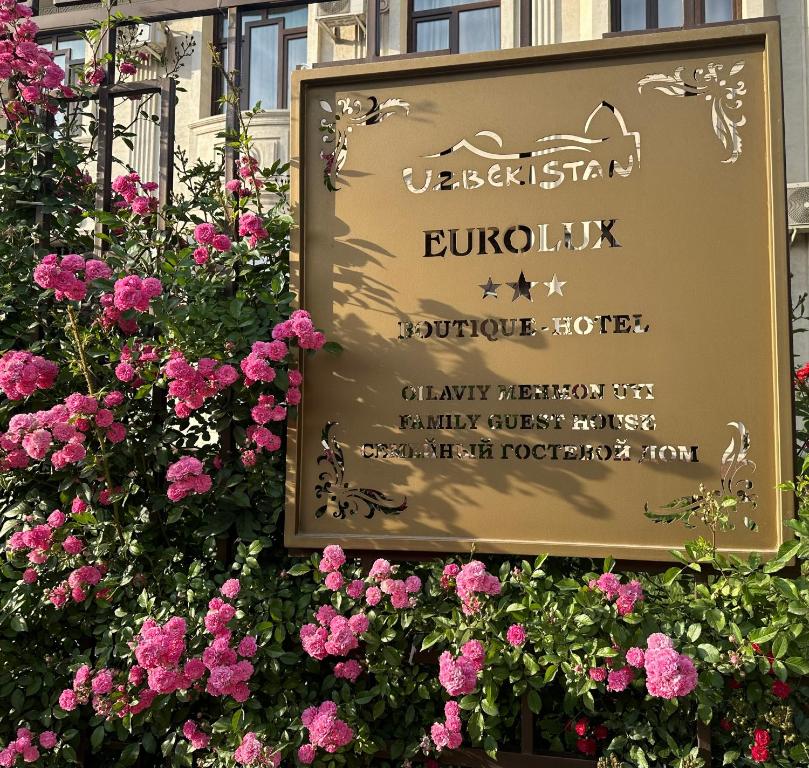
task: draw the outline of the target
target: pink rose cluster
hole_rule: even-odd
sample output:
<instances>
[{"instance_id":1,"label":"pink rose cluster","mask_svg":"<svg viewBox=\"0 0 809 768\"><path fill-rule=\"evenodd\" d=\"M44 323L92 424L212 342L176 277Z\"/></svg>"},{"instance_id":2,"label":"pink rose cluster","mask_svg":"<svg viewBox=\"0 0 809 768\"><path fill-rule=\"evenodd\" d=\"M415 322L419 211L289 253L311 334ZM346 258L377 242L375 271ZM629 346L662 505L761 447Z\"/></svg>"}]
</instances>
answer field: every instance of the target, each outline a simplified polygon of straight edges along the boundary
<instances>
[{"instance_id":1,"label":"pink rose cluster","mask_svg":"<svg viewBox=\"0 0 809 768\"><path fill-rule=\"evenodd\" d=\"M329 656L344 657L359 647L359 637L369 630L369 621L365 613L358 613L348 617L341 615L330 605L322 605L316 613L317 624L308 623L301 627L299 635L303 649L310 657L321 660ZM344 666L341 671L354 672L353 664L348 670ZM339 675L347 678L349 675Z\"/></svg>"},{"instance_id":2,"label":"pink rose cluster","mask_svg":"<svg viewBox=\"0 0 809 768\"><path fill-rule=\"evenodd\" d=\"M31 395L37 390L47 390L53 386L60 370L57 364L42 357L34 355L27 351L12 351L4 353L0 358L0 389L8 399L15 400L22 399Z\"/></svg>"},{"instance_id":3,"label":"pink rose cluster","mask_svg":"<svg viewBox=\"0 0 809 768\"><path fill-rule=\"evenodd\" d=\"M86 432L95 426L113 443L120 443L126 435L126 428L120 423L115 421L113 411L100 407L96 398L74 392L61 403L48 410L25 414L16 414L10 419L8 431L0 434L0 471L26 468L31 460L40 461L50 454L51 465L57 470L79 462L86 457Z\"/></svg>"},{"instance_id":4,"label":"pink rose cluster","mask_svg":"<svg viewBox=\"0 0 809 768\"><path fill-rule=\"evenodd\" d=\"M439 658L439 682L452 697L470 694L476 689L478 673L483 669L485 657L485 649L480 641L470 640L462 646L459 656L455 657L448 651L444 651Z\"/></svg>"},{"instance_id":5,"label":"pink rose cluster","mask_svg":"<svg viewBox=\"0 0 809 768\"><path fill-rule=\"evenodd\" d=\"M106 572L106 566L99 564L98 566L90 565L84 565L77 568L70 573L66 581L53 588L48 595L48 600L58 609L63 608L67 602L68 597L77 603L83 602L89 595L88 587L94 587L98 585ZM84 544L76 536L66 538L63 547L66 551L73 550L70 554L77 554L84 548ZM96 596L104 596L105 592L98 590Z\"/></svg>"},{"instance_id":6,"label":"pink rose cluster","mask_svg":"<svg viewBox=\"0 0 809 768\"><path fill-rule=\"evenodd\" d=\"M57 735L52 731L48 730L40 733L38 738L29 728L19 727L16 733L16 738L0 751L0 767L9 768L17 763L18 758L22 758L22 763L34 763L40 758L40 748L44 750L52 750L57 744Z\"/></svg>"},{"instance_id":7,"label":"pink rose cluster","mask_svg":"<svg viewBox=\"0 0 809 768\"><path fill-rule=\"evenodd\" d=\"M195 365L188 362L181 351L174 350L164 370L169 383L168 394L176 400L175 413L180 418L187 418L191 412L200 408L204 402L233 384L238 378L238 373L233 366L221 363L211 358L201 358Z\"/></svg>"},{"instance_id":8,"label":"pink rose cluster","mask_svg":"<svg viewBox=\"0 0 809 768\"><path fill-rule=\"evenodd\" d=\"M268 233L264 226L262 219L257 215L253 213L245 213L239 219L239 237L247 237L250 248L255 249L260 241L264 240L268 237Z\"/></svg>"},{"instance_id":9,"label":"pink rose cluster","mask_svg":"<svg viewBox=\"0 0 809 768\"><path fill-rule=\"evenodd\" d=\"M604 573L597 579L591 580L588 585L591 589L600 591L608 602L615 600L617 611L620 616L624 616L633 612L636 603L644 599L642 587L639 581L633 580L623 585L619 577L612 573Z\"/></svg>"},{"instance_id":10,"label":"pink rose cluster","mask_svg":"<svg viewBox=\"0 0 809 768\"><path fill-rule=\"evenodd\" d=\"M138 324L135 315L149 310L150 301L162 293L162 285L159 279L151 277L143 278L136 275L128 275L114 282L114 293L104 293L100 298L102 313L99 321L103 328L110 329L116 326L125 333L131 335L137 332Z\"/></svg>"},{"instance_id":11,"label":"pink rose cluster","mask_svg":"<svg viewBox=\"0 0 809 768\"><path fill-rule=\"evenodd\" d=\"M644 654L644 667L646 674L646 684L648 693L652 696L667 699L677 698L688 695L696 688L698 676L692 659L686 655L678 653L674 648L672 639L663 633L654 633L647 638L647 648Z\"/></svg>"},{"instance_id":12,"label":"pink rose cluster","mask_svg":"<svg viewBox=\"0 0 809 768\"><path fill-rule=\"evenodd\" d=\"M111 186L113 191L122 198L115 202L115 207L124 210L128 210L139 216L147 216L157 211L158 201L152 194L159 186L154 182L142 182L139 174L134 172L116 177L113 181Z\"/></svg>"},{"instance_id":13,"label":"pink rose cluster","mask_svg":"<svg viewBox=\"0 0 809 768\"><path fill-rule=\"evenodd\" d=\"M237 764L251 766L258 766L262 768L276 768L280 765L281 759L280 751L277 749L273 749L266 745L252 732L249 732L244 735L239 746L234 753L234 759Z\"/></svg>"},{"instance_id":14,"label":"pink rose cluster","mask_svg":"<svg viewBox=\"0 0 809 768\"><path fill-rule=\"evenodd\" d=\"M265 450L269 452L277 451L281 446L281 439L265 425L269 422L279 422L285 420L287 413L285 405L276 403L274 396L261 394L258 399L258 403L251 409L251 417L255 423L249 426L246 431L246 443L241 454L242 463L247 467L253 467L256 463L258 454ZM300 381L300 374L296 371L289 371L290 383L294 380Z\"/></svg>"},{"instance_id":15,"label":"pink rose cluster","mask_svg":"<svg viewBox=\"0 0 809 768\"><path fill-rule=\"evenodd\" d=\"M337 705L332 701L328 700L323 702L318 706L309 707L302 713L301 718L304 728L308 730L309 742L300 747L298 753L298 758L300 762L307 765L312 763L316 755L317 748L321 748L328 753L334 753L340 748L349 744L354 739L354 731L349 725L337 716L338 710Z\"/></svg>"},{"instance_id":16,"label":"pink rose cluster","mask_svg":"<svg viewBox=\"0 0 809 768\"><path fill-rule=\"evenodd\" d=\"M183 735L190 744L193 750L200 749L205 749L208 745L210 741L210 735L200 729L196 721L188 719L184 724L182 728Z\"/></svg>"},{"instance_id":17,"label":"pink rose cluster","mask_svg":"<svg viewBox=\"0 0 809 768\"><path fill-rule=\"evenodd\" d=\"M168 468L166 477L169 482L167 493L168 498L175 503L189 495L206 493L212 488L212 478L203 472L204 468L202 462L194 457L186 456L171 464Z\"/></svg>"},{"instance_id":18,"label":"pink rose cluster","mask_svg":"<svg viewBox=\"0 0 809 768\"><path fill-rule=\"evenodd\" d=\"M260 175L259 163L257 159L248 155L242 155L239 160L238 176L252 186L254 191L259 191L264 185L264 181L257 177Z\"/></svg>"},{"instance_id":19,"label":"pink rose cluster","mask_svg":"<svg viewBox=\"0 0 809 768\"><path fill-rule=\"evenodd\" d=\"M456 583L455 580L460 572L460 567L454 563L450 563L444 566L440 580L440 586L446 590L453 589Z\"/></svg>"},{"instance_id":20,"label":"pink rose cluster","mask_svg":"<svg viewBox=\"0 0 809 768\"><path fill-rule=\"evenodd\" d=\"M122 312L133 310L138 313L148 312L151 301L162 293L162 284L158 278L150 277L142 278L137 275L132 274L116 280L114 284L113 303L115 308Z\"/></svg>"},{"instance_id":21,"label":"pink rose cluster","mask_svg":"<svg viewBox=\"0 0 809 768\"><path fill-rule=\"evenodd\" d=\"M55 298L59 301L67 299L74 301L81 301L86 297L89 285L94 281L100 279L109 279L113 272L105 262L95 259L86 260L78 254L69 254L59 257L55 254L47 254L34 269L33 276L36 284L45 289L53 289L55 293Z\"/></svg>"},{"instance_id":22,"label":"pink rose cluster","mask_svg":"<svg viewBox=\"0 0 809 768\"><path fill-rule=\"evenodd\" d=\"M84 705L91 701L94 710L97 714L107 717L111 712L113 706L109 696L114 692L119 693L123 690L115 685L113 670L102 668L95 672L86 664L79 667L74 674L72 688L63 690L59 698L59 706L66 711L73 711L80 705Z\"/></svg>"},{"instance_id":23,"label":"pink rose cluster","mask_svg":"<svg viewBox=\"0 0 809 768\"><path fill-rule=\"evenodd\" d=\"M194 238L198 246L193 252L193 258L196 264L201 265L205 264L209 259L212 251L223 253L231 250L232 246L231 240L226 234L218 232L214 225L206 222L196 226L194 232Z\"/></svg>"},{"instance_id":24,"label":"pink rose cluster","mask_svg":"<svg viewBox=\"0 0 809 768\"><path fill-rule=\"evenodd\" d=\"M4 104L7 117L14 122L29 113L29 106L40 105L49 112L55 113L58 107L49 97L51 92L55 90L64 97L73 97L73 91L63 84L65 73L54 61L54 54L36 43L38 27L30 18L32 11L30 6L15 0L1 0L0 5L0 28L2 39L0 43L0 81L11 81L16 95Z\"/></svg>"},{"instance_id":25,"label":"pink rose cluster","mask_svg":"<svg viewBox=\"0 0 809 768\"><path fill-rule=\"evenodd\" d=\"M220 598L210 600L204 622L206 630L213 638L199 657L183 658L186 652L186 622L180 617L172 617L162 627L151 619L146 619L136 640L135 653L138 664L129 672L130 682L141 684L145 670L147 688L155 694L164 694L186 690L197 684L201 685L206 673L205 690L209 695L223 697L229 696L241 704L249 697L248 680L253 676L253 665L247 660L254 656L257 650L255 638L245 635L235 647L231 644L232 632L228 625L235 615L235 608Z\"/></svg>"},{"instance_id":26,"label":"pink rose cluster","mask_svg":"<svg viewBox=\"0 0 809 768\"><path fill-rule=\"evenodd\" d=\"M457 749L461 746L462 740L462 724L460 718L460 709L459 704L455 701L449 701L445 703L444 711L445 719L443 723L439 722L432 723L430 735L433 743L439 753L443 748Z\"/></svg>"},{"instance_id":27,"label":"pink rose cluster","mask_svg":"<svg viewBox=\"0 0 809 768\"><path fill-rule=\"evenodd\" d=\"M250 354L241 361L240 367L245 376L245 384L249 386L258 381L270 383L276 379L276 372L271 363L283 361L289 351L287 345L282 341L274 341L270 342L256 341L252 345Z\"/></svg>"},{"instance_id":28,"label":"pink rose cluster","mask_svg":"<svg viewBox=\"0 0 809 768\"><path fill-rule=\"evenodd\" d=\"M489 574L482 562L474 560L462 566L455 577L456 591L461 601L461 606L465 615L473 615L481 611L482 605L479 595L483 594L493 596L501 593L501 582L496 576Z\"/></svg>"},{"instance_id":29,"label":"pink rose cluster","mask_svg":"<svg viewBox=\"0 0 809 768\"><path fill-rule=\"evenodd\" d=\"M281 341L296 338L298 346L302 349L318 350L325 344L325 336L316 330L310 315L306 310L296 310L291 315L289 319L273 327L271 334L273 339Z\"/></svg>"},{"instance_id":30,"label":"pink rose cluster","mask_svg":"<svg viewBox=\"0 0 809 768\"><path fill-rule=\"evenodd\" d=\"M159 355L154 346L135 343L131 346L126 344L122 346L119 361L115 368L115 377L123 383L127 383L133 388L138 389L144 382L144 376L152 377L154 366L159 361Z\"/></svg>"}]
</instances>

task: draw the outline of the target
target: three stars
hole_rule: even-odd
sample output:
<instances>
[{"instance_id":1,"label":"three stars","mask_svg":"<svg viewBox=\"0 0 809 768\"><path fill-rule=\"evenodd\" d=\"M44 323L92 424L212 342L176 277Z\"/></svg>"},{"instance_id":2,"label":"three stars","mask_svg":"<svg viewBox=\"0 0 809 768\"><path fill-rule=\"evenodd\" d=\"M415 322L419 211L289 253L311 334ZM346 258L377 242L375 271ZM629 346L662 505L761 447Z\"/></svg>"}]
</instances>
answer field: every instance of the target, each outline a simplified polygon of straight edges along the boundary
<instances>
[{"instance_id":1,"label":"three stars","mask_svg":"<svg viewBox=\"0 0 809 768\"><path fill-rule=\"evenodd\" d=\"M527 280L522 270L517 281L505 283L514 291L512 301L517 301L519 298L524 297L533 302L531 291L540 282ZM567 283L567 281L560 281L555 272L550 281L543 281L543 283L548 289L548 297L554 294L563 295L562 289ZM497 290L502 284L494 283L491 275L486 283L478 286L483 289L483 294L482 298L492 297L497 298Z\"/></svg>"}]
</instances>

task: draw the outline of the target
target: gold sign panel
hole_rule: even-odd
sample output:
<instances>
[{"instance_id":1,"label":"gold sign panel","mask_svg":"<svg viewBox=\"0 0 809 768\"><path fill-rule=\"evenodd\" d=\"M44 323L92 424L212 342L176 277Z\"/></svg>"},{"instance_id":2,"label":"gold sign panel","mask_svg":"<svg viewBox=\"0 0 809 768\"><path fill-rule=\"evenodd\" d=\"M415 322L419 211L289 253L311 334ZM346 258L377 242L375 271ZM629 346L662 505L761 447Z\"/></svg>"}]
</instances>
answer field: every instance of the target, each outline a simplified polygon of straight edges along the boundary
<instances>
[{"instance_id":1,"label":"gold sign panel","mask_svg":"<svg viewBox=\"0 0 809 768\"><path fill-rule=\"evenodd\" d=\"M292 195L298 227L293 247L292 282L318 327L345 350L302 357L303 401L289 433L286 545L308 549L335 542L352 549L531 553L661 559L697 533L651 521L643 512L696 493L732 495L739 499L738 526L718 539L725 552L777 551L793 501L775 487L792 473L791 368L778 23L769 21L549 47L337 67L294 74ZM755 534L742 523L746 514L758 522Z\"/></svg>"}]
</instances>

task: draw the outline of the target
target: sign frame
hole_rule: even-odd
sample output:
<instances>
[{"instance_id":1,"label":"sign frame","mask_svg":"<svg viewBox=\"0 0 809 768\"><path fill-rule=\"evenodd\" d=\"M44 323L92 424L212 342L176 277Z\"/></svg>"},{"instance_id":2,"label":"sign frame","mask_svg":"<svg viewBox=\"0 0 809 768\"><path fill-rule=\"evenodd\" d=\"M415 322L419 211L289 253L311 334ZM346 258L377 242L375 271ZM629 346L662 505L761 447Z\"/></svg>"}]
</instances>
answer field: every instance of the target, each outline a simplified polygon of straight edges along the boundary
<instances>
[{"instance_id":1,"label":"sign frame","mask_svg":"<svg viewBox=\"0 0 809 768\"><path fill-rule=\"evenodd\" d=\"M617 36L599 40L477 53L412 58L300 70L293 73L291 119L291 203L296 224L293 228L290 261L290 287L298 295L297 306L308 307L304 239L301 233L308 214L300 164L309 116L306 109L308 89L371 79L382 82L403 77L403 63L411 79L445 73L483 71L490 73L523 64L556 64L568 61L575 64L657 51L668 53L749 44L761 46L763 53L765 119L769 216L770 301L773 357L774 443L767 448L775 457L775 473L781 483L794 477L795 420L794 416L791 295L787 233L780 24L776 18L690 29ZM642 562L670 560L669 551L653 547L584 545L571 544L534 546L519 542L461 537L430 540L423 537L317 534L300 531L299 514L312 514L314 510L300 510L297 467L302 458L302 445L298 438L298 425L306 406L306 355L301 354L298 361L303 374L302 399L296 414L288 420L286 461L285 546L297 550L319 549L330 543L341 543L346 549L405 553L480 552L499 554L538 554L542 552L567 556L602 557L608 554L620 559ZM794 516L795 500L790 493L776 495L777 545L791 536L783 521ZM749 551L760 551L765 558L773 557L778 547L756 550L754 536L748 550L719 548L726 553L742 555ZM786 280L772 279L785 274Z\"/></svg>"}]
</instances>

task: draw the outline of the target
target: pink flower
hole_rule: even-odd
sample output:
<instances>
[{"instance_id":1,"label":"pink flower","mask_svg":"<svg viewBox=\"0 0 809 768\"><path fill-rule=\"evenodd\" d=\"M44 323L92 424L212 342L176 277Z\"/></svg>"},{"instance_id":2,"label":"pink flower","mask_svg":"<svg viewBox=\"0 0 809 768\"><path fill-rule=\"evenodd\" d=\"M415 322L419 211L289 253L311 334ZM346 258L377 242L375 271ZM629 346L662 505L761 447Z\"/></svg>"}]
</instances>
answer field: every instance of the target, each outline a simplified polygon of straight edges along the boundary
<instances>
[{"instance_id":1,"label":"pink flower","mask_svg":"<svg viewBox=\"0 0 809 768\"><path fill-rule=\"evenodd\" d=\"M362 595L365 589L365 585L362 580L356 579L358 580L352 580L346 588L347 595L353 599L359 599Z\"/></svg>"},{"instance_id":2,"label":"pink flower","mask_svg":"<svg viewBox=\"0 0 809 768\"><path fill-rule=\"evenodd\" d=\"M336 591L340 590L344 582L344 577L338 572L335 571L328 573L325 579L325 586L332 591Z\"/></svg>"},{"instance_id":3,"label":"pink flower","mask_svg":"<svg viewBox=\"0 0 809 768\"><path fill-rule=\"evenodd\" d=\"M377 587L369 587L365 593L365 598L368 605L372 607L376 606L380 602L382 598L382 594L381 590Z\"/></svg>"},{"instance_id":4,"label":"pink flower","mask_svg":"<svg viewBox=\"0 0 809 768\"><path fill-rule=\"evenodd\" d=\"M211 245L216 234L216 229L213 224L205 222L207 223L202 223L196 226L194 232L194 239L201 245Z\"/></svg>"},{"instance_id":5,"label":"pink flower","mask_svg":"<svg viewBox=\"0 0 809 768\"><path fill-rule=\"evenodd\" d=\"M38 575L36 570L32 568L27 568L23 573L22 579L25 584L31 585L35 583L38 579Z\"/></svg>"},{"instance_id":6,"label":"pink flower","mask_svg":"<svg viewBox=\"0 0 809 768\"><path fill-rule=\"evenodd\" d=\"M405 591L409 594L417 593L421 590L422 584L421 580L418 576L412 575L405 579Z\"/></svg>"},{"instance_id":7,"label":"pink flower","mask_svg":"<svg viewBox=\"0 0 809 768\"><path fill-rule=\"evenodd\" d=\"M193 259L196 264L201 266L208 262L210 255L206 247L201 246L194 249L192 255Z\"/></svg>"},{"instance_id":8,"label":"pink flower","mask_svg":"<svg viewBox=\"0 0 809 768\"><path fill-rule=\"evenodd\" d=\"M525 629L521 624L513 624L507 629L506 639L509 644L515 647L519 647L524 644L527 636Z\"/></svg>"},{"instance_id":9,"label":"pink flower","mask_svg":"<svg viewBox=\"0 0 809 768\"><path fill-rule=\"evenodd\" d=\"M220 590L223 595L228 598L233 599L238 596L241 587L238 579L228 579L222 586Z\"/></svg>"},{"instance_id":10,"label":"pink flower","mask_svg":"<svg viewBox=\"0 0 809 768\"><path fill-rule=\"evenodd\" d=\"M363 634L369 630L369 621L366 615L362 613L358 613L349 618L348 623L351 630L353 632L357 635Z\"/></svg>"},{"instance_id":11,"label":"pink flower","mask_svg":"<svg viewBox=\"0 0 809 768\"><path fill-rule=\"evenodd\" d=\"M626 660L629 665L635 668L643 668L645 659L644 652L641 648L633 647L626 652Z\"/></svg>"},{"instance_id":12,"label":"pink flower","mask_svg":"<svg viewBox=\"0 0 809 768\"><path fill-rule=\"evenodd\" d=\"M646 682L647 690L651 696L667 699L682 697L692 692L696 686L698 681L697 673L692 660L687 656L678 653L673 647L673 641L667 636L657 632L647 639L647 649L645 653L644 666L646 673Z\"/></svg>"},{"instance_id":13,"label":"pink flower","mask_svg":"<svg viewBox=\"0 0 809 768\"><path fill-rule=\"evenodd\" d=\"M0 390L10 399L14 400L26 397L34 393L38 389L44 390L49 389L54 385L59 369L57 364L25 351L10 351L0 356Z\"/></svg>"},{"instance_id":14,"label":"pink flower","mask_svg":"<svg viewBox=\"0 0 809 768\"><path fill-rule=\"evenodd\" d=\"M91 687L94 694L107 694L112 690L113 684L113 676L111 671L107 669L101 669L92 680Z\"/></svg>"},{"instance_id":15,"label":"pink flower","mask_svg":"<svg viewBox=\"0 0 809 768\"><path fill-rule=\"evenodd\" d=\"M232 246L230 238L224 234L218 234L212 239L211 246L217 251L222 252L226 252L230 250Z\"/></svg>"},{"instance_id":16,"label":"pink flower","mask_svg":"<svg viewBox=\"0 0 809 768\"><path fill-rule=\"evenodd\" d=\"M65 711L73 711L77 705L77 697L73 690L66 689L59 695L59 706Z\"/></svg>"},{"instance_id":17,"label":"pink flower","mask_svg":"<svg viewBox=\"0 0 809 768\"><path fill-rule=\"evenodd\" d=\"M477 675L479 670L468 657L461 656L456 659L446 650L439 658L439 682L451 696L460 696L472 693L477 685Z\"/></svg>"},{"instance_id":18,"label":"pink flower","mask_svg":"<svg viewBox=\"0 0 809 768\"><path fill-rule=\"evenodd\" d=\"M328 573L336 571L346 562L346 557L342 549L339 545L327 545L323 551L323 556L319 564L319 570L324 573Z\"/></svg>"},{"instance_id":19,"label":"pink flower","mask_svg":"<svg viewBox=\"0 0 809 768\"><path fill-rule=\"evenodd\" d=\"M609 671L607 681L607 690L613 692L622 692L627 688L634 678L634 672L631 667L625 667L618 669Z\"/></svg>"},{"instance_id":20,"label":"pink flower","mask_svg":"<svg viewBox=\"0 0 809 768\"><path fill-rule=\"evenodd\" d=\"M608 600L611 600L618 596L620 581L619 577L612 573L603 573L597 580L592 580L589 584L590 588L601 591Z\"/></svg>"},{"instance_id":21,"label":"pink flower","mask_svg":"<svg viewBox=\"0 0 809 768\"><path fill-rule=\"evenodd\" d=\"M332 701L325 701L318 707L310 707L302 713L301 718L304 727L308 730L311 744L322 748L328 753L334 753L341 747L350 743L354 737L354 731L343 721L337 717L337 705Z\"/></svg>"},{"instance_id":22,"label":"pink flower","mask_svg":"<svg viewBox=\"0 0 809 768\"><path fill-rule=\"evenodd\" d=\"M257 650L257 643L255 638L251 636L245 636L240 642L237 649L239 655L246 658L252 658L255 654Z\"/></svg>"},{"instance_id":23,"label":"pink flower","mask_svg":"<svg viewBox=\"0 0 809 768\"><path fill-rule=\"evenodd\" d=\"M176 502L191 494L203 494L208 492L212 486L212 478L208 475L203 473L203 465L197 458L189 456L185 456L169 466L166 475L169 485L167 491L167 495L170 500Z\"/></svg>"},{"instance_id":24,"label":"pink flower","mask_svg":"<svg viewBox=\"0 0 809 768\"><path fill-rule=\"evenodd\" d=\"M590 669L588 673L591 680L598 682L603 682L607 677L607 672L606 668L602 667L595 667Z\"/></svg>"},{"instance_id":25,"label":"pink flower","mask_svg":"<svg viewBox=\"0 0 809 768\"><path fill-rule=\"evenodd\" d=\"M358 661L352 659L347 661L335 663L334 672L335 677L349 680L351 682L355 682L356 680L362 672L362 668Z\"/></svg>"},{"instance_id":26,"label":"pink flower","mask_svg":"<svg viewBox=\"0 0 809 768\"><path fill-rule=\"evenodd\" d=\"M57 736L55 732L48 730L41 733L39 737L39 742L40 746L44 749L52 749L56 746L57 742Z\"/></svg>"},{"instance_id":27,"label":"pink flower","mask_svg":"<svg viewBox=\"0 0 809 768\"><path fill-rule=\"evenodd\" d=\"M488 573L483 562L473 560L463 566L456 575L456 591L461 600L463 612L467 615L477 613L481 607L480 602L477 598L477 594L496 595L500 594L501 584L498 578Z\"/></svg>"},{"instance_id":28,"label":"pink flower","mask_svg":"<svg viewBox=\"0 0 809 768\"><path fill-rule=\"evenodd\" d=\"M66 538L63 543L62 546L65 552L72 555L78 555L84 548L84 543L78 537L71 535Z\"/></svg>"},{"instance_id":29,"label":"pink flower","mask_svg":"<svg viewBox=\"0 0 809 768\"><path fill-rule=\"evenodd\" d=\"M59 510L55 510L48 516L47 521L48 525L53 529L59 528L65 523L66 519L64 513Z\"/></svg>"},{"instance_id":30,"label":"pink flower","mask_svg":"<svg viewBox=\"0 0 809 768\"><path fill-rule=\"evenodd\" d=\"M300 628L299 634L303 650L310 656L318 660L324 659L328 654L325 644L328 639L329 634L327 629L313 624L306 624Z\"/></svg>"},{"instance_id":31,"label":"pink flower","mask_svg":"<svg viewBox=\"0 0 809 768\"><path fill-rule=\"evenodd\" d=\"M305 765L311 764L315 760L316 748L311 744L305 744L298 748L297 758L299 762Z\"/></svg>"}]
</instances>

